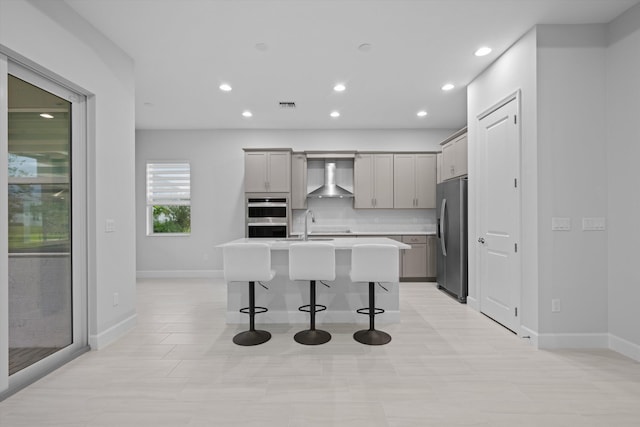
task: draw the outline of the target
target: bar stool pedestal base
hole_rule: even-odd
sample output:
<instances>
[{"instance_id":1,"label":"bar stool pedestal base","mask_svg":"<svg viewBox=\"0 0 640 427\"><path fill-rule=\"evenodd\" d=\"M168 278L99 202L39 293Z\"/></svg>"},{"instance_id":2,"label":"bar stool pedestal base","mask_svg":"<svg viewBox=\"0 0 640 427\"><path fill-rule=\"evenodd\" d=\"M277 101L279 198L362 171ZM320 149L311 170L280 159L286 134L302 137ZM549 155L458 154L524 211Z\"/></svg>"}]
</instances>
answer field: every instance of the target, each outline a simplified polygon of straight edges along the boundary
<instances>
[{"instance_id":1,"label":"bar stool pedestal base","mask_svg":"<svg viewBox=\"0 0 640 427\"><path fill-rule=\"evenodd\" d=\"M300 344L309 345L318 345L323 344L331 340L331 334L323 330L317 330L306 330L298 332L294 336L294 340Z\"/></svg>"},{"instance_id":2,"label":"bar stool pedestal base","mask_svg":"<svg viewBox=\"0 0 640 427\"><path fill-rule=\"evenodd\" d=\"M361 330L354 333L353 338L357 341L363 344L372 345L383 345L389 343L391 340L391 336L385 332L377 330Z\"/></svg>"},{"instance_id":3,"label":"bar stool pedestal base","mask_svg":"<svg viewBox=\"0 0 640 427\"><path fill-rule=\"evenodd\" d=\"M260 330L250 330L239 333L233 337L233 342L238 345L246 346L250 346L257 345L264 343L270 340L271 335L268 331Z\"/></svg>"}]
</instances>

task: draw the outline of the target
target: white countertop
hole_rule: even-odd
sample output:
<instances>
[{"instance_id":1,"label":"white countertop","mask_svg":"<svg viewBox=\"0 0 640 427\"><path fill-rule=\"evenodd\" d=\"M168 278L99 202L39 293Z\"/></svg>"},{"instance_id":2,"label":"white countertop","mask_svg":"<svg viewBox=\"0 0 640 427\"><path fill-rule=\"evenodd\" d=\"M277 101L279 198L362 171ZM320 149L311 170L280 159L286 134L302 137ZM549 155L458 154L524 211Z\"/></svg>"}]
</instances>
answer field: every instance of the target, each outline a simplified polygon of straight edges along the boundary
<instances>
[{"instance_id":1,"label":"white countertop","mask_svg":"<svg viewBox=\"0 0 640 427\"><path fill-rule=\"evenodd\" d=\"M346 236L344 237L353 236L386 236L409 235L436 235L436 231L427 231L423 230L417 231L407 230L397 231L352 231L343 230L341 231L313 231L309 233L309 236ZM295 232L291 235L298 236L304 234L299 232Z\"/></svg>"},{"instance_id":2,"label":"white countertop","mask_svg":"<svg viewBox=\"0 0 640 427\"><path fill-rule=\"evenodd\" d=\"M215 246L221 248L229 244L236 243L244 243L255 242L266 243L270 246L272 250L288 250L292 243L299 243L304 242L299 238L277 239L251 238L242 238ZM317 240L319 239L310 240L310 242L324 242L329 243L335 246L336 250L348 250L352 249L354 245L365 243L363 240L352 237L338 237L326 240ZM411 249L410 245L391 239L382 237L378 238L373 237L365 240L367 244L389 244L397 247L400 249Z\"/></svg>"}]
</instances>

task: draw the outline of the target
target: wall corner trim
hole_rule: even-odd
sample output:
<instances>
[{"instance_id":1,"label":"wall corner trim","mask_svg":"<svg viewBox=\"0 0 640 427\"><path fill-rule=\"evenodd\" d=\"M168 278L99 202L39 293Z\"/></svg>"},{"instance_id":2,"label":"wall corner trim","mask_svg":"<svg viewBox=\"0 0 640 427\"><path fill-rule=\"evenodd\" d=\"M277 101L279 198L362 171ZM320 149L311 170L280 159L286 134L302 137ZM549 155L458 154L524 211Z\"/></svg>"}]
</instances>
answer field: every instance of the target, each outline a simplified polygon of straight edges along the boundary
<instances>
[{"instance_id":1,"label":"wall corner trim","mask_svg":"<svg viewBox=\"0 0 640 427\"><path fill-rule=\"evenodd\" d=\"M137 319L137 314L134 314L104 331L96 335L91 333L88 338L88 343L92 350L99 350L104 348L123 336L129 331L135 327Z\"/></svg>"},{"instance_id":2,"label":"wall corner trim","mask_svg":"<svg viewBox=\"0 0 640 427\"><path fill-rule=\"evenodd\" d=\"M609 334L609 349L619 353L636 361L640 362L640 345L636 344L612 334Z\"/></svg>"}]
</instances>

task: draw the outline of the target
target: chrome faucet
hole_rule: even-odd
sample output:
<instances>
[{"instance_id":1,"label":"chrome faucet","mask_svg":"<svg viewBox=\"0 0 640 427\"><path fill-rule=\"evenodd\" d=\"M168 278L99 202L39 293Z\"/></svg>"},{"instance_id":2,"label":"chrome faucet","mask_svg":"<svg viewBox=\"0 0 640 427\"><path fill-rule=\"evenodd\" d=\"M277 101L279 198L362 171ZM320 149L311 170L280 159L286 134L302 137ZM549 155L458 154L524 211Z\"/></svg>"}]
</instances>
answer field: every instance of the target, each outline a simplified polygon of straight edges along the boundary
<instances>
[{"instance_id":1,"label":"chrome faucet","mask_svg":"<svg viewBox=\"0 0 640 427\"><path fill-rule=\"evenodd\" d=\"M315 222L315 218L312 210L308 209L305 213L304 218L304 225L305 223L303 240L308 242L308 218L309 214L311 215L311 219L314 224Z\"/></svg>"}]
</instances>

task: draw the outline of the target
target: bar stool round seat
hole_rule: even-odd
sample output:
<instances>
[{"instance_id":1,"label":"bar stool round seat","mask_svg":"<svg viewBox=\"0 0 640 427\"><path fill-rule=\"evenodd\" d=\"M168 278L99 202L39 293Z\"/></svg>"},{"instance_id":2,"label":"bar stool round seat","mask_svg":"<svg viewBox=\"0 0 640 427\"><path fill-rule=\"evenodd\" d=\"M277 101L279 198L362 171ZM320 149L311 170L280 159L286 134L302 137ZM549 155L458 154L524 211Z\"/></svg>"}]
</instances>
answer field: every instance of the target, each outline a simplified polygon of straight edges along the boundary
<instances>
[{"instance_id":1,"label":"bar stool round seat","mask_svg":"<svg viewBox=\"0 0 640 427\"><path fill-rule=\"evenodd\" d=\"M350 278L352 282L369 282L369 306L356 310L360 314L365 314L369 316L369 329L357 331L353 336L355 340L363 344L372 345L383 345L391 342L391 337L388 333L375 329L375 316L384 313L384 309L375 307L375 283L385 282L394 283L399 281L399 251L396 246L384 244L358 244L353 246L352 250Z\"/></svg>"},{"instance_id":2,"label":"bar stool round seat","mask_svg":"<svg viewBox=\"0 0 640 427\"><path fill-rule=\"evenodd\" d=\"M269 311L266 307L256 307L255 302L255 282L267 282L273 279L276 273L271 268L271 254L269 245L265 243L233 243L223 247L224 278L228 282L249 282L249 306L239 309L241 313L248 314L250 322L249 330L241 332L234 336L233 341L236 345L250 346L266 343L272 336L268 331L255 329L255 315Z\"/></svg>"},{"instance_id":3,"label":"bar stool round seat","mask_svg":"<svg viewBox=\"0 0 640 427\"><path fill-rule=\"evenodd\" d=\"M316 281L326 280L330 281L335 280L335 247L329 243L317 242L291 243L289 250L289 275L291 280L308 280L310 284L309 292L310 296L309 304L301 306L298 310L310 313L310 325L309 329L301 331L295 334L294 339L297 343L308 345L319 345L330 341L331 335L327 331L316 329L315 321L316 313L326 310L326 305L316 304Z\"/></svg>"}]
</instances>

